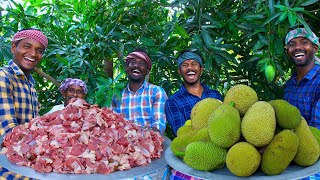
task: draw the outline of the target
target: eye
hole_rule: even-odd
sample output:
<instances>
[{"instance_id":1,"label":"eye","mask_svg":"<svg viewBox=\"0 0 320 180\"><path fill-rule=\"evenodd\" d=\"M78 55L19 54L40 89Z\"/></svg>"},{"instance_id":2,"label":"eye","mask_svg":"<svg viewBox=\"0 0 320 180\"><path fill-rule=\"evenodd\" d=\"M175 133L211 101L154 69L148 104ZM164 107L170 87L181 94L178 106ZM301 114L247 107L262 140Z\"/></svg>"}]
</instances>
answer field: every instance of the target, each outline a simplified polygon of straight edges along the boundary
<instances>
[{"instance_id":1,"label":"eye","mask_svg":"<svg viewBox=\"0 0 320 180\"><path fill-rule=\"evenodd\" d=\"M37 53L42 55L44 52L44 50L42 49L37 49L36 51Z\"/></svg>"}]
</instances>

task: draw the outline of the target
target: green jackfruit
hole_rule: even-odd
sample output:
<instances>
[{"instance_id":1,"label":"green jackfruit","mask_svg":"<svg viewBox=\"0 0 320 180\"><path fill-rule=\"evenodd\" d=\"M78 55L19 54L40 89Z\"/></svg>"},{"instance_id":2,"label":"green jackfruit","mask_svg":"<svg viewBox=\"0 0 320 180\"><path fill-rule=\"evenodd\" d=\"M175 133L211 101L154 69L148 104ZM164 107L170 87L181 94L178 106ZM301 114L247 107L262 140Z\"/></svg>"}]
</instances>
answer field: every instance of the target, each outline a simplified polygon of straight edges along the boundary
<instances>
[{"instance_id":1,"label":"green jackfruit","mask_svg":"<svg viewBox=\"0 0 320 180\"><path fill-rule=\"evenodd\" d=\"M192 127L187 125L184 125L180 127L177 131L177 136L179 136L190 133L192 131L193 131Z\"/></svg>"},{"instance_id":2,"label":"green jackfruit","mask_svg":"<svg viewBox=\"0 0 320 180\"><path fill-rule=\"evenodd\" d=\"M311 131L315 137L319 145L320 145L320 130L318 128L311 126L309 126L309 127Z\"/></svg>"},{"instance_id":3,"label":"green jackfruit","mask_svg":"<svg viewBox=\"0 0 320 180\"><path fill-rule=\"evenodd\" d=\"M246 85L242 84L239 84L232 87L228 90L224 99L224 103L226 104L230 104L230 102L234 102L235 104L235 108L237 108L238 109L241 116L244 116L247 111L254 103L258 101L258 97L256 92L250 87Z\"/></svg>"},{"instance_id":4,"label":"green jackfruit","mask_svg":"<svg viewBox=\"0 0 320 180\"><path fill-rule=\"evenodd\" d=\"M191 124L193 129L200 129L207 126L208 124L208 120L211 114L216 108L222 104L223 103L219 100L214 98L206 98L196 103L194 107L192 109L190 117L191 117Z\"/></svg>"},{"instance_id":5,"label":"green jackfruit","mask_svg":"<svg viewBox=\"0 0 320 180\"><path fill-rule=\"evenodd\" d=\"M185 150L188 144L190 144L192 141L193 143L192 139L192 135L190 134L185 134L183 135L182 135L175 137L172 141L170 146L173 153L174 154L177 156L181 157L182 156L183 158L183 155L180 154L186 151ZM192 132L193 135L196 132Z\"/></svg>"},{"instance_id":6,"label":"green jackfruit","mask_svg":"<svg viewBox=\"0 0 320 180\"><path fill-rule=\"evenodd\" d=\"M261 147L266 145L269 144L274 136L275 131L276 127L276 120L275 113L273 108L268 102L262 101L258 101L251 106L253 107L250 107L245 115L242 120L241 125L241 131L243 136L246 140L246 141L250 143L256 147Z\"/></svg>"},{"instance_id":7,"label":"green jackfruit","mask_svg":"<svg viewBox=\"0 0 320 180\"><path fill-rule=\"evenodd\" d=\"M226 159L227 150L218 146L217 146L211 142L193 142L188 145L185 152L185 156L183 158L184 162L188 165L194 169L198 170L207 171L212 171L212 170L224 167Z\"/></svg>"},{"instance_id":8,"label":"green jackfruit","mask_svg":"<svg viewBox=\"0 0 320 180\"><path fill-rule=\"evenodd\" d=\"M253 174L258 168L260 164L261 158L261 156L259 152L254 146L247 142L238 142L230 148L227 154L226 159L226 163L227 167L234 175L239 176L249 176Z\"/></svg>"},{"instance_id":9,"label":"green jackfruit","mask_svg":"<svg viewBox=\"0 0 320 180\"><path fill-rule=\"evenodd\" d=\"M241 122L240 115L237 109L227 104L222 104L213 112L209 119L208 124L209 137L213 143L223 148L230 148L231 146L239 141L241 134Z\"/></svg>"},{"instance_id":10,"label":"green jackfruit","mask_svg":"<svg viewBox=\"0 0 320 180\"><path fill-rule=\"evenodd\" d=\"M286 101L282 99L276 99L278 100L273 100L269 102L274 109L275 110L277 125L285 129L292 129L296 127L300 124L301 120L301 116L300 112L298 108L292 105Z\"/></svg>"},{"instance_id":11,"label":"green jackfruit","mask_svg":"<svg viewBox=\"0 0 320 180\"><path fill-rule=\"evenodd\" d=\"M203 142L207 142L211 141L209 136L208 129L209 128L205 127L197 131L197 133L193 136L192 137L192 142L198 142L202 141Z\"/></svg>"},{"instance_id":12,"label":"green jackfruit","mask_svg":"<svg viewBox=\"0 0 320 180\"><path fill-rule=\"evenodd\" d=\"M303 117L300 118L302 118L301 122L295 129L296 134L299 136L300 140L298 151L293 161L297 164L301 166L310 166L317 162L318 158L319 158L320 148L318 143L316 139L312 133L306 121Z\"/></svg>"},{"instance_id":13,"label":"green jackfruit","mask_svg":"<svg viewBox=\"0 0 320 180\"><path fill-rule=\"evenodd\" d=\"M270 175L274 175L282 173L289 165L295 156L298 150L299 144L299 138L297 134L291 130L286 129L280 132L281 133L276 134L271 142L266 148L263 154L262 155L261 165L261 169L265 174Z\"/></svg>"}]
</instances>

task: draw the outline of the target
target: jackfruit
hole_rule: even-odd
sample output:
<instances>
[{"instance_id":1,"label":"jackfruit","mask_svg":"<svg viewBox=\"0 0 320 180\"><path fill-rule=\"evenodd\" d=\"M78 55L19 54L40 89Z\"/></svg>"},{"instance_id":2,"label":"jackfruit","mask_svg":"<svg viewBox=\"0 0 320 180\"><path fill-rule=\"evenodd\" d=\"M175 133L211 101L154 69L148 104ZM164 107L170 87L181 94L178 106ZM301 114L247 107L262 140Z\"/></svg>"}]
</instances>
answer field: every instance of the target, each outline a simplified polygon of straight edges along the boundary
<instances>
[{"instance_id":1,"label":"jackfruit","mask_svg":"<svg viewBox=\"0 0 320 180\"><path fill-rule=\"evenodd\" d=\"M237 176L249 176L253 174L258 168L260 164L261 158L261 156L259 152L254 146L247 142L238 142L231 147L227 153L226 159L226 163L227 167L230 171L232 173Z\"/></svg>"},{"instance_id":2,"label":"jackfruit","mask_svg":"<svg viewBox=\"0 0 320 180\"><path fill-rule=\"evenodd\" d=\"M244 116L247 111L254 103L258 101L258 96L254 89L246 85L242 84L238 84L230 88L227 92L225 96L224 101L225 104L229 104L230 102L234 102L235 104L235 108L237 108L238 109L241 116Z\"/></svg>"},{"instance_id":3,"label":"jackfruit","mask_svg":"<svg viewBox=\"0 0 320 180\"><path fill-rule=\"evenodd\" d=\"M187 126L191 126L191 119L190 119L186 121L184 125Z\"/></svg>"},{"instance_id":4,"label":"jackfruit","mask_svg":"<svg viewBox=\"0 0 320 180\"><path fill-rule=\"evenodd\" d=\"M282 99L277 99L269 102L274 109L275 110L277 125L285 129L292 129L296 127L300 124L301 120L301 116L300 112L298 108L292 105L286 101Z\"/></svg>"},{"instance_id":5,"label":"jackfruit","mask_svg":"<svg viewBox=\"0 0 320 180\"><path fill-rule=\"evenodd\" d=\"M177 157L182 157L184 156L180 154L186 151L185 150L188 144L190 144L192 141L192 135L188 134L186 134L184 135L178 136L173 139L171 143L170 147L174 155L179 156Z\"/></svg>"},{"instance_id":6,"label":"jackfruit","mask_svg":"<svg viewBox=\"0 0 320 180\"><path fill-rule=\"evenodd\" d=\"M299 138L297 134L291 130L287 129L285 129L274 136L273 140L271 142L266 148L263 154L262 155L261 165L261 169L265 174L270 175L274 175L282 173L289 165L295 156L298 150L299 144Z\"/></svg>"},{"instance_id":7,"label":"jackfruit","mask_svg":"<svg viewBox=\"0 0 320 180\"><path fill-rule=\"evenodd\" d=\"M320 148L318 143L316 139L312 133L306 121L302 116L301 122L295 129L296 134L299 136L300 140L298 151L293 161L297 164L301 166L310 166L317 162L318 158L319 158Z\"/></svg>"},{"instance_id":8,"label":"jackfruit","mask_svg":"<svg viewBox=\"0 0 320 180\"><path fill-rule=\"evenodd\" d=\"M193 131L192 127L187 125L184 125L180 127L177 131L177 136L179 136L190 133L192 131Z\"/></svg>"},{"instance_id":9,"label":"jackfruit","mask_svg":"<svg viewBox=\"0 0 320 180\"><path fill-rule=\"evenodd\" d=\"M241 131L243 136L246 140L246 141L250 143L256 147L261 147L266 145L269 144L274 136L275 131L276 127L276 120L275 113L273 108L268 102L262 101L258 101L251 106L253 107L250 107L245 115L242 120L241 125Z\"/></svg>"},{"instance_id":10,"label":"jackfruit","mask_svg":"<svg viewBox=\"0 0 320 180\"><path fill-rule=\"evenodd\" d=\"M309 127L311 131L315 137L319 145L320 145L320 130L318 128L311 126L309 126Z\"/></svg>"},{"instance_id":11,"label":"jackfruit","mask_svg":"<svg viewBox=\"0 0 320 180\"><path fill-rule=\"evenodd\" d=\"M191 124L193 129L200 129L207 126L208 124L208 120L211 114L218 106L222 104L223 103L219 100L214 98L206 98L196 103L194 107L192 108L190 118L191 116Z\"/></svg>"},{"instance_id":12,"label":"jackfruit","mask_svg":"<svg viewBox=\"0 0 320 180\"><path fill-rule=\"evenodd\" d=\"M209 136L212 142L217 145L223 148L229 148L233 145L239 141L241 134L241 122L240 115L237 109L227 104L222 104L212 113L209 119L208 124L208 128Z\"/></svg>"},{"instance_id":13,"label":"jackfruit","mask_svg":"<svg viewBox=\"0 0 320 180\"><path fill-rule=\"evenodd\" d=\"M185 163L194 169L198 170L207 171L212 171L212 170L224 167L226 159L227 150L218 146L217 146L211 142L191 142L187 147L183 159Z\"/></svg>"},{"instance_id":14,"label":"jackfruit","mask_svg":"<svg viewBox=\"0 0 320 180\"><path fill-rule=\"evenodd\" d=\"M199 142L197 141L207 142L211 141L210 136L209 138L208 128L206 127L203 128L197 131L197 133L193 136L192 137L192 142Z\"/></svg>"}]
</instances>

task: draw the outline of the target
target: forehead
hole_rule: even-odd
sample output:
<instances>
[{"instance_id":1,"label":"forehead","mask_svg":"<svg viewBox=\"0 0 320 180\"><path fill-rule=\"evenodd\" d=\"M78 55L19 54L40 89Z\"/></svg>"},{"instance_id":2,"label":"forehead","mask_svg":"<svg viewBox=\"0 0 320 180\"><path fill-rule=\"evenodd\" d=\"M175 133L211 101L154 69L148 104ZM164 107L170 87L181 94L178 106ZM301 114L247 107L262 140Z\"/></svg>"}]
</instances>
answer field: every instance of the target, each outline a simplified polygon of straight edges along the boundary
<instances>
[{"instance_id":1,"label":"forehead","mask_svg":"<svg viewBox=\"0 0 320 180\"><path fill-rule=\"evenodd\" d=\"M301 41L306 40L310 42L311 42L308 38L302 37L298 37L291 39L289 42L289 43Z\"/></svg>"},{"instance_id":2,"label":"forehead","mask_svg":"<svg viewBox=\"0 0 320 180\"><path fill-rule=\"evenodd\" d=\"M76 90L80 89L83 90L83 88L81 86L77 85L71 85L66 89L78 89Z\"/></svg>"}]
</instances>

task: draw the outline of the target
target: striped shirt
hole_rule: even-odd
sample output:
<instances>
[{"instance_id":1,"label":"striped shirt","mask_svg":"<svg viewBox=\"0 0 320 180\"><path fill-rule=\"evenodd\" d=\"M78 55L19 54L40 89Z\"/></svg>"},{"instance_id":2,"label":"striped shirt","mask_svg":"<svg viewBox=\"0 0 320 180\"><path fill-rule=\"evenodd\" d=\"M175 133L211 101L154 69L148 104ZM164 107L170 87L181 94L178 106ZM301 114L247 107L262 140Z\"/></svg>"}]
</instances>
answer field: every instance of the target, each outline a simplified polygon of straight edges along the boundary
<instances>
[{"instance_id":1,"label":"striped shirt","mask_svg":"<svg viewBox=\"0 0 320 180\"><path fill-rule=\"evenodd\" d=\"M10 60L7 67L0 68L0 104L0 136L7 132L11 131L12 128L18 125L29 121L38 115L39 108L37 95L35 87L35 82L32 76L30 75L27 77L19 67L11 60Z\"/></svg>"},{"instance_id":2,"label":"striped shirt","mask_svg":"<svg viewBox=\"0 0 320 180\"><path fill-rule=\"evenodd\" d=\"M200 85L204 88L202 93L201 98L192 94L188 92L186 88L182 85L179 90L170 97L167 101L165 105L165 108L167 120L171 127L175 135L176 135L178 129L182 126L183 126L186 121L190 119L191 111L194 105L201 100L207 98L213 98L217 99L222 100L222 96L221 95L218 91L210 89L209 87L203 84Z\"/></svg>"},{"instance_id":3,"label":"striped shirt","mask_svg":"<svg viewBox=\"0 0 320 180\"><path fill-rule=\"evenodd\" d=\"M298 84L296 80L297 75L295 72L290 79L286 82L284 94L284 99L299 109L301 114L305 119L309 125L316 127L320 130L320 98L319 100L320 94L320 65L315 65L305 76Z\"/></svg>"},{"instance_id":4,"label":"striped shirt","mask_svg":"<svg viewBox=\"0 0 320 180\"><path fill-rule=\"evenodd\" d=\"M129 85L121 92L122 96L121 100L115 99L113 101L113 110L118 113L123 115L125 119L129 120L143 127L148 128L157 128L162 134L166 127L166 119L164 111L165 102L167 99L166 93L163 88L149 83L145 81L141 87L134 93L129 89Z\"/></svg>"}]
</instances>

